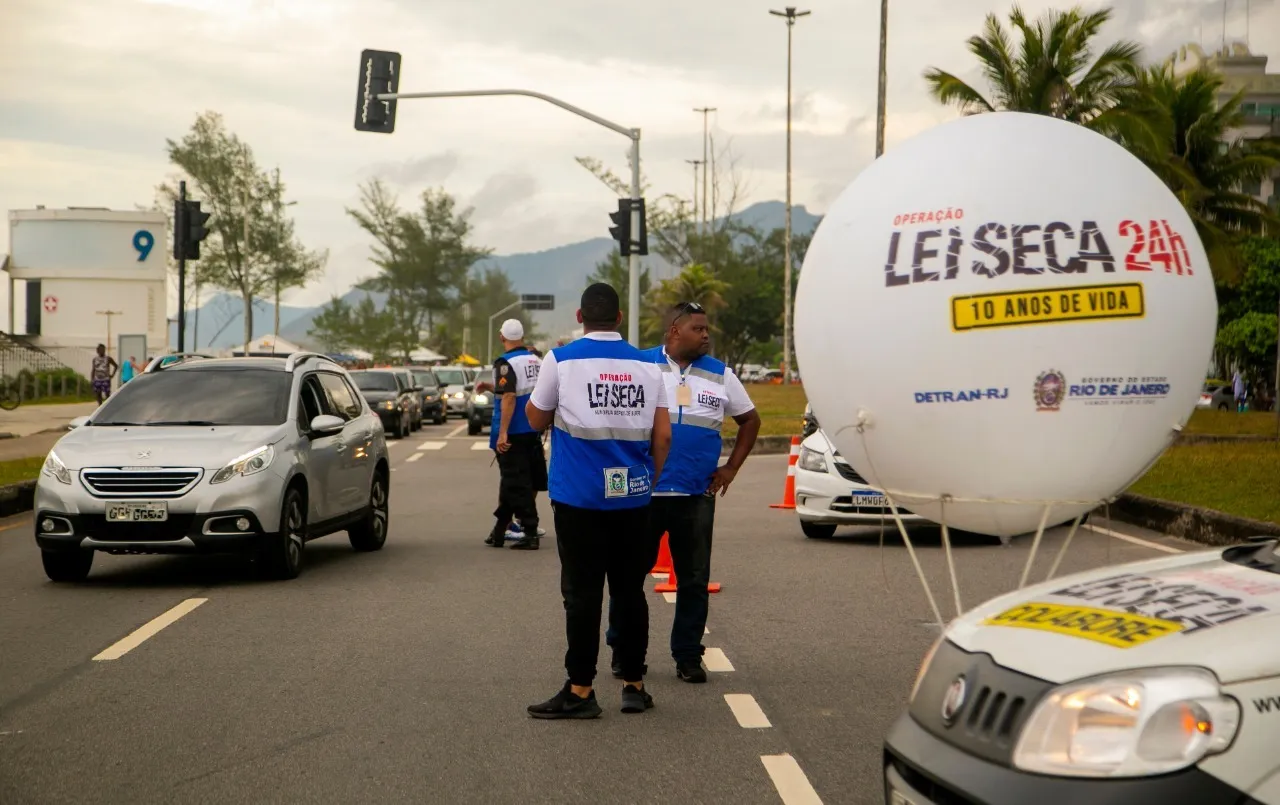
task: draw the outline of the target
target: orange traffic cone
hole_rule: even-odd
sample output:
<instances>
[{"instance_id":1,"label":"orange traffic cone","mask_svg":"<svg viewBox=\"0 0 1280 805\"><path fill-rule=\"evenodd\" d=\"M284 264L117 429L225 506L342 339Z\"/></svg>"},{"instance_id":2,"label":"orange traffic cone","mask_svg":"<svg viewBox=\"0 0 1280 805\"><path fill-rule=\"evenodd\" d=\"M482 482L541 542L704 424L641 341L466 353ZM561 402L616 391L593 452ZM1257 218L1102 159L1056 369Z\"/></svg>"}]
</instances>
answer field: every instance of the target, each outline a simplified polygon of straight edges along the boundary
<instances>
[{"instance_id":1,"label":"orange traffic cone","mask_svg":"<svg viewBox=\"0 0 1280 805\"><path fill-rule=\"evenodd\" d=\"M770 508L783 509L795 509L795 474L799 456L801 439L797 436L793 436L791 443L787 474L784 489L784 500L780 503L770 504Z\"/></svg>"},{"instance_id":2,"label":"orange traffic cone","mask_svg":"<svg viewBox=\"0 0 1280 805\"><path fill-rule=\"evenodd\" d=\"M661 593L678 591L678 584L674 568L669 573L667 580L659 583L655 585L654 591ZM716 582L709 582L707 586L709 593L717 593L721 591L721 584Z\"/></svg>"},{"instance_id":3,"label":"orange traffic cone","mask_svg":"<svg viewBox=\"0 0 1280 805\"><path fill-rule=\"evenodd\" d=\"M669 548L668 539L668 534L664 533L661 539L659 555L655 564L649 573L671 573L673 570L673 564Z\"/></svg>"}]
</instances>

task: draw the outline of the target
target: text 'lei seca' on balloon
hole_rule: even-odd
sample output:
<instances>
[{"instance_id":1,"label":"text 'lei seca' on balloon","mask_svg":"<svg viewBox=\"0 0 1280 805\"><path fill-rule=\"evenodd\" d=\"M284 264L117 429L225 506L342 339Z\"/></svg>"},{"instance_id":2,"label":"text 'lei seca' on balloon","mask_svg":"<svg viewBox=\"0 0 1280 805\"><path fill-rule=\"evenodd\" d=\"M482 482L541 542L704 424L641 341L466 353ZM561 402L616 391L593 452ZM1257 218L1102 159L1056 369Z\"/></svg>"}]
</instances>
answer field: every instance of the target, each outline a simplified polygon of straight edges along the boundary
<instances>
[{"instance_id":1,"label":"text 'lei seca' on balloon","mask_svg":"<svg viewBox=\"0 0 1280 805\"><path fill-rule=\"evenodd\" d=\"M1073 519L1126 488L1163 452L1194 409L1211 357L1218 308L1206 254L1188 214L1167 187L1123 147L1080 126L1045 116L1003 112L969 116L938 126L886 152L848 186L819 225L805 258L796 299L796 349L813 412L844 458L907 511L946 522L958 529L1003 536L1035 531L1048 505L1050 526Z\"/></svg>"}]
</instances>

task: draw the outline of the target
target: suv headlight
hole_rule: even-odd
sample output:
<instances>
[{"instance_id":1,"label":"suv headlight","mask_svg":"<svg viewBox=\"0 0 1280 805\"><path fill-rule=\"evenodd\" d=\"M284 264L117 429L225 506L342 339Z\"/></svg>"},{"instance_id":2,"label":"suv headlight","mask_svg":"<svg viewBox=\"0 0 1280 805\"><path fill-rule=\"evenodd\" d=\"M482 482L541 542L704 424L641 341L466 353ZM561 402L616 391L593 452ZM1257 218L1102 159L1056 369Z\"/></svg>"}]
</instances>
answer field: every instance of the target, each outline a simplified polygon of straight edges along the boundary
<instances>
[{"instance_id":1,"label":"suv headlight","mask_svg":"<svg viewBox=\"0 0 1280 805\"><path fill-rule=\"evenodd\" d=\"M64 484L70 485L72 481L72 474L55 452L51 450L47 457L42 469L42 473Z\"/></svg>"},{"instance_id":2,"label":"suv headlight","mask_svg":"<svg viewBox=\"0 0 1280 805\"><path fill-rule=\"evenodd\" d=\"M1206 670L1194 668L1156 668L1107 675L1059 686L1037 706L1021 733L1013 757L1014 766L1028 772L1073 777L1133 777L1166 774L1195 764L1207 756L1225 751L1233 741L1242 715L1237 700L1222 694L1217 679Z\"/></svg>"},{"instance_id":3,"label":"suv headlight","mask_svg":"<svg viewBox=\"0 0 1280 805\"><path fill-rule=\"evenodd\" d=\"M487 405L490 401L490 396L486 393L480 393L473 396L473 403L481 405Z\"/></svg>"},{"instance_id":4,"label":"suv headlight","mask_svg":"<svg viewBox=\"0 0 1280 805\"><path fill-rule=\"evenodd\" d=\"M395 410L397 406L396 401L392 400L388 400L381 403L379 406L386 410Z\"/></svg>"},{"instance_id":5,"label":"suv headlight","mask_svg":"<svg viewBox=\"0 0 1280 805\"><path fill-rule=\"evenodd\" d=\"M824 473L828 472L825 456L823 452L818 451L802 446L798 463L799 468L809 471Z\"/></svg>"},{"instance_id":6,"label":"suv headlight","mask_svg":"<svg viewBox=\"0 0 1280 805\"><path fill-rule=\"evenodd\" d=\"M270 444L244 454L234 459L215 473L210 482L214 484L225 482L238 475L247 476L255 474L264 470L269 467L274 457L274 449Z\"/></svg>"}]
</instances>

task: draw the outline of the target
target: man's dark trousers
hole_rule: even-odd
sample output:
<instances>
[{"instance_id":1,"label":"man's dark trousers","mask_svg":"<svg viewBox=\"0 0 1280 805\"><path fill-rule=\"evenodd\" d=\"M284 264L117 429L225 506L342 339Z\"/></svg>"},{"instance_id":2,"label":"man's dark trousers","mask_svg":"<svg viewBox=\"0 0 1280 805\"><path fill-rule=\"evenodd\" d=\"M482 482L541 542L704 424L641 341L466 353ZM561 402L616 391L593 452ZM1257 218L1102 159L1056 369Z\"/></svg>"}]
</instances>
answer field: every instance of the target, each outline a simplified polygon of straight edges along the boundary
<instances>
[{"instance_id":1,"label":"man's dark trousers","mask_svg":"<svg viewBox=\"0 0 1280 805\"><path fill-rule=\"evenodd\" d=\"M611 600L611 614L615 624L614 655L626 681L641 681L648 669L645 663L648 646L649 617L644 580L653 563L649 549L648 506L613 510L589 510L552 502L558 552L561 563L561 587L566 616L567 651L564 659L569 681L572 685L591 686L596 675L604 585L607 578Z\"/></svg>"},{"instance_id":2,"label":"man's dark trousers","mask_svg":"<svg viewBox=\"0 0 1280 805\"><path fill-rule=\"evenodd\" d=\"M650 526L645 563L646 572L656 564L663 532L667 533L678 590L670 643L672 658L677 662L699 662L705 650L702 641L708 616L710 567L715 506L715 497L708 495L686 495L674 496L654 495L652 499L649 521ZM615 646L615 618L614 601L610 600L610 627L606 633L606 644Z\"/></svg>"},{"instance_id":3,"label":"man's dark trousers","mask_svg":"<svg viewBox=\"0 0 1280 805\"><path fill-rule=\"evenodd\" d=\"M499 504L494 514L497 521L494 527L494 534L504 534L514 517L518 518L526 534L537 536L538 512L535 499L536 492L547 490L547 474L545 457L539 433L509 435L510 448L504 453L496 454L500 472Z\"/></svg>"}]
</instances>

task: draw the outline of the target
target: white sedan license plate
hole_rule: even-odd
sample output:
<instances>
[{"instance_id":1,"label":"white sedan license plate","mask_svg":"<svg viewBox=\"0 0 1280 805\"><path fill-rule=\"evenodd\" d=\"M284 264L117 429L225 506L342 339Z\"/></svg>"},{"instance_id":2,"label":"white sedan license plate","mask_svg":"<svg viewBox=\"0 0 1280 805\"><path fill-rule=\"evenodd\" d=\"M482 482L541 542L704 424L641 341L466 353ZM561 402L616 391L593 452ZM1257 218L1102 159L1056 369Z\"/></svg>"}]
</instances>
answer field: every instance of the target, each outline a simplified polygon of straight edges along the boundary
<instances>
[{"instance_id":1,"label":"white sedan license plate","mask_svg":"<svg viewBox=\"0 0 1280 805\"><path fill-rule=\"evenodd\" d=\"M165 522L168 517L167 504L163 502L132 502L130 503L117 503L108 505L106 512L106 521L111 522L132 522L136 523L153 522Z\"/></svg>"},{"instance_id":2,"label":"white sedan license plate","mask_svg":"<svg viewBox=\"0 0 1280 805\"><path fill-rule=\"evenodd\" d=\"M853 505L860 507L879 508L887 508L889 504L887 499L884 495L877 492L870 491L854 490L851 495Z\"/></svg>"}]
</instances>

